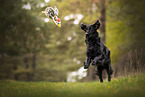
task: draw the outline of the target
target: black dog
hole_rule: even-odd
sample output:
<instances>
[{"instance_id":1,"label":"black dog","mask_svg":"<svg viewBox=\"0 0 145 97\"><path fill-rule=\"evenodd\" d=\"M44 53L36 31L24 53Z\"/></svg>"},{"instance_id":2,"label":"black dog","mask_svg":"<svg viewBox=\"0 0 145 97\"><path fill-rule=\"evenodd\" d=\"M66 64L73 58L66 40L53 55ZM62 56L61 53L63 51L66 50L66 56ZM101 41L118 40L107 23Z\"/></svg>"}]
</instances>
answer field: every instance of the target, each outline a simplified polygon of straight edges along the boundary
<instances>
[{"instance_id":1,"label":"black dog","mask_svg":"<svg viewBox=\"0 0 145 97\"><path fill-rule=\"evenodd\" d=\"M113 70L111 68L110 50L103 44L101 40L97 31L98 28L99 30L100 24L99 20L97 20L95 24L91 25L84 25L82 22L80 26L82 30L84 30L86 35L86 39L85 41L87 46L86 53L86 62L84 62L84 69L87 69L92 61L92 65L93 65L97 66L97 70L96 75L98 75L101 83L102 81L103 83L102 74L102 70L105 69L107 70L108 77L108 81L111 81L111 76L110 76L113 72Z\"/></svg>"}]
</instances>

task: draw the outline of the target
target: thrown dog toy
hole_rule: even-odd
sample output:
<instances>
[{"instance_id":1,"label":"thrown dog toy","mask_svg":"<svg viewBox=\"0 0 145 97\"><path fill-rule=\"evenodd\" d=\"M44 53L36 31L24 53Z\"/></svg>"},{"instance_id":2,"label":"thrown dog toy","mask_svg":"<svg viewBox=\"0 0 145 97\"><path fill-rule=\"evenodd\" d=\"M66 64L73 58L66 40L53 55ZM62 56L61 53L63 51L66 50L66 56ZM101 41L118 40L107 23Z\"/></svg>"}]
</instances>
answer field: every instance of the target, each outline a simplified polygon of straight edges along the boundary
<instances>
[{"instance_id":1,"label":"thrown dog toy","mask_svg":"<svg viewBox=\"0 0 145 97\"><path fill-rule=\"evenodd\" d=\"M58 17L58 8L57 10L56 6L54 6L54 10L52 7L47 7L44 12L43 10L42 13L45 13L46 16L52 19L57 26L61 27L61 21Z\"/></svg>"}]
</instances>

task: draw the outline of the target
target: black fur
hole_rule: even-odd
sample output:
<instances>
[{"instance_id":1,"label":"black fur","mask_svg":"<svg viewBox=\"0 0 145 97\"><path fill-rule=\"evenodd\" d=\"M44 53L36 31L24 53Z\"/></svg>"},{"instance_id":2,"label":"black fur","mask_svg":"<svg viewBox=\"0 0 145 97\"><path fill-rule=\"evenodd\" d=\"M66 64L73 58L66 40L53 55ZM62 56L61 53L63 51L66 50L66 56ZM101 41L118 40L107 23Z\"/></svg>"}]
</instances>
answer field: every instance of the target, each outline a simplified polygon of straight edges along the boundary
<instances>
[{"instance_id":1,"label":"black fur","mask_svg":"<svg viewBox=\"0 0 145 97\"><path fill-rule=\"evenodd\" d=\"M103 44L101 40L97 31L98 28L99 30L100 24L99 20L97 20L96 23L95 23L92 25L84 25L82 22L80 26L83 31L84 29L86 36L86 40L85 40L87 48L86 51L86 61L84 63L84 69L87 69L92 61L92 65L97 66L97 70L96 75L98 75L100 79L100 82L103 82L102 75L102 70L105 69L107 70L108 77L108 81L111 81L111 76L110 76L113 72L113 70L111 68L110 50Z\"/></svg>"}]
</instances>

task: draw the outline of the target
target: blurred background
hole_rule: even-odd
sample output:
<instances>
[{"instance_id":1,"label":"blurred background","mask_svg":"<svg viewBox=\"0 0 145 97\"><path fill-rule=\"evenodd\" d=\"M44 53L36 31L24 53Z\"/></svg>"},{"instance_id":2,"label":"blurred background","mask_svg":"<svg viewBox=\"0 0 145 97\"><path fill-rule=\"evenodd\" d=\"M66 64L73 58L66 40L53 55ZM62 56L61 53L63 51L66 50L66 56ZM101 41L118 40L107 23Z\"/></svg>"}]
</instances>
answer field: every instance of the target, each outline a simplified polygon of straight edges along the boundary
<instances>
[{"instance_id":1,"label":"blurred background","mask_svg":"<svg viewBox=\"0 0 145 97\"><path fill-rule=\"evenodd\" d=\"M98 18L101 23L101 27L98 31L100 36L102 40L111 51L111 55L112 65L114 72L113 77L123 76L138 73L144 73L145 67L145 4L145 0L1 0L0 3L0 80L4 80L11 79L9 80L28 81L35 81L64 82L89 81L98 80L94 73L94 67L92 66L87 70L83 70L83 63L85 60L86 55L85 34L80 28L80 23L82 22L85 24L93 24ZM61 19L62 27L57 27L51 19L46 17L46 16L40 12L44 11L46 7L53 7L55 6L59 9L59 13L58 17ZM104 77L105 79L105 72Z\"/></svg>"}]
</instances>

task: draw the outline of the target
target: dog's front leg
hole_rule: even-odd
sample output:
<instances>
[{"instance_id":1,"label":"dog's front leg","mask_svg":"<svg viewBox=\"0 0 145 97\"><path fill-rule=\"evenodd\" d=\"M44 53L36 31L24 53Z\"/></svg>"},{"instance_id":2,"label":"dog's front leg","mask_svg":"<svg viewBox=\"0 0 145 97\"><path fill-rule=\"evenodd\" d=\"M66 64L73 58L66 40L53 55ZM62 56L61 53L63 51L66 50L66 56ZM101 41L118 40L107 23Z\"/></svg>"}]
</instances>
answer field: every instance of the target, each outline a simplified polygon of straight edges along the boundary
<instances>
[{"instance_id":1,"label":"dog's front leg","mask_svg":"<svg viewBox=\"0 0 145 97\"><path fill-rule=\"evenodd\" d=\"M102 55L98 55L100 56L96 56L93 60L92 64L93 66L96 65L97 61L103 57Z\"/></svg>"},{"instance_id":2,"label":"dog's front leg","mask_svg":"<svg viewBox=\"0 0 145 97\"><path fill-rule=\"evenodd\" d=\"M91 58L90 57L86 57L86 62L84 62L84 69L86 69L90 66L91 60Z\"/></svg>"}]
</instances>

